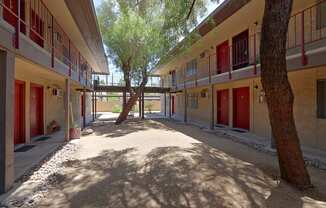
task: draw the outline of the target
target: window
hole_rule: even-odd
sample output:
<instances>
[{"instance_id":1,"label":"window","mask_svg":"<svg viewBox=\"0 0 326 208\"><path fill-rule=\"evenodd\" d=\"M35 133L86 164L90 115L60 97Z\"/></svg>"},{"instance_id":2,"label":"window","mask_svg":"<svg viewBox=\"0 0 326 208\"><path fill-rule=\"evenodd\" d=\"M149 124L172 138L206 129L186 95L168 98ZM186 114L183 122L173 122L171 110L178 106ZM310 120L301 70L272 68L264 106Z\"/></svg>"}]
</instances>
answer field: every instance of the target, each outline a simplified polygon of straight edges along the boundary
<instances>
[{"instance_id":1,"label":"window","mask_svg":"<svg viewBox=\"0 0 326 208\"><path fill-rule=\"evenodd\" d=\"M176 71L175 70L170 72L171 76L172 86L176 86Z\"/></svg>"},{"instance_id":2,"label":"window","mask_svg":"<svg viewBox=\"0 0 326 208\"><path fill-rule=\"evenodd\" d=\"M317 113L318 118L321 118L326 119L326 80L321 80L317 82Z\"/></svg>"},{"instance_id":3,"label":"window","mask_svg":"<svg viewBox=\"0 0 326 208\"><path fill-rule=\"evenodd\" d=\"M195 75L197 72L197 61L198 60L195 59L191 60L191 61L187 63L186 70L186 76L189 77Z\"/></svg>"},{"instance_id":4,"label":"window","mask_svg":"<svg viewBox=\"0 0 326 208\"><path fill-rule=\"evenodd\" d=\"M319 4L318 3L317 10L317 29L321 29L326 27L326 2L324 1Z\"/></svg>"},{"instance_id":5,"label":"window","mask_svg":"<svg viewBox=\"0 0 326 208\"><path fill-rule=\"evenodd\" d=\"M193 109L197 109L198 107L198 93L191 93L189 94L188 95L188 100L187 104L189 108Z\"/></svg>"}]
</instances>

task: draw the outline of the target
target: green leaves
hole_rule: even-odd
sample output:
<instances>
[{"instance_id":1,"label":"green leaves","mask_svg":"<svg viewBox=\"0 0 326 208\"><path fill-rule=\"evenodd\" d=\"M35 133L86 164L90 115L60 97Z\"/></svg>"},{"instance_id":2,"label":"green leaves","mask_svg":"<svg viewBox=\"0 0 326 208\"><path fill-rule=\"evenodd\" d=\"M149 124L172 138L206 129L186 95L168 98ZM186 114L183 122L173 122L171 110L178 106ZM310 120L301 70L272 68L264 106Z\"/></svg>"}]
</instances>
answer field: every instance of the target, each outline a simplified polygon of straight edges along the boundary
<instances>
[{"instance_id":1,"label":"green leaves","mask_svg":"<svg viewBox=\"0 0 326 208\"><path fill-rule=\"evenodd\" d=\"M188 36L191 30L197 23L198 16L203 15L206 11L205 6L208 0L196 0L193 8L188 19L187 17L194 0L104 0L98 11L98 18L104 42L108 49L108 53L110 57L114 62L117 67L123 70L129 70L133 80L138 80L144 75L144 71L149 74L160 60L164 58L183 38Z\"/></svg>"}]
</instances>

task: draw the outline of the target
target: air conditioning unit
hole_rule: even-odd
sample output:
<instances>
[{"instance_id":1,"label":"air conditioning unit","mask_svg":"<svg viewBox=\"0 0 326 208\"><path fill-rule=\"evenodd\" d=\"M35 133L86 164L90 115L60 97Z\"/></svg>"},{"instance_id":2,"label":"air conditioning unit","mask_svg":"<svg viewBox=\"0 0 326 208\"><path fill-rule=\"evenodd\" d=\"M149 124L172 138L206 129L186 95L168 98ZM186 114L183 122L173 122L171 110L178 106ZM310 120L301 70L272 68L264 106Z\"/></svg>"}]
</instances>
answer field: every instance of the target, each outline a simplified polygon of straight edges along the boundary
<instances>
[{"instance_id":1,"label":"air conditioning unit","mask_svg":"<svg viewBox=\"0 0 326 208\"><path fill-rule=\"evenodd\" d=\"M64 94L62 89L56 88L55 87L52 91L52 95L55 96L59 97L63 97L63 93Z\"/></svg>"},{"instance_id":2,"label":"air conditioning unit","mask_svg":"<svg viewBox=\"0 0 326 208\"><path fill-rule=\"evenodd\" d=\"M200 94L202 98L204 98L208 97L208 89L203 89Z\"/></svg>"}]
</instances>

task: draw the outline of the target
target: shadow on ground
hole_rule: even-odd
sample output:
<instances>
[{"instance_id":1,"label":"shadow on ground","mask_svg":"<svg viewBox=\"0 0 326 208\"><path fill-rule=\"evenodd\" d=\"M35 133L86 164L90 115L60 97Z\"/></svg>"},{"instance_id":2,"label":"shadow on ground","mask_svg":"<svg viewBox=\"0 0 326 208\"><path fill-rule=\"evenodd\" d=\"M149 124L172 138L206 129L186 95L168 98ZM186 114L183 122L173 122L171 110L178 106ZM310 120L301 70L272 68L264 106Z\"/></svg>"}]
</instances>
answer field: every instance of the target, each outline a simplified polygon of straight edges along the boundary
<instances>
[{"instance_id":1,"label":"shadow on ground","mask_svg":"<svg viewBox=\"0 0 326 208\"><path fill-rule=\"evenodd\" d=\"M163 120L157 121L131 121L118 127L114 126L107 126L97 127L97 134L112 138L126 135L132 132L158 128L173 132L177 131L190 136L201 143L192 143L191 147L182 148L178 146L160 147L154 148L145 155L140 155L138 148L129 148L121 150L109 149L102 152L96 157L80 160L69 161L63 164L65 168L63 174L57 174L50 176L51 180L55 179L56 183L50 191L48 199L41 202L40 207L99 207L122 208L145 208L149 207L172 208L184 208L197 207L201 208L232 207L322 207L314 199L323 200L313 194L301 193L294 190L286 184L278 181L258 168L254 163L248 162L246 155L240 155L239 151L230 148L233 144L225 145L226 151L221 149L221 143L226 142L208 134L190 127L185 128L180 125L175 125ZM234 146L245 148L241 145L234 144ZM254 154L257 158L260 154Z\"/></svg>"},{"instance_id":2,"label":"shadow on ground","mask_svg":"<svg viewBox=\"0 0 326 208\"><path fill-rule=\"evenodd\" d=\"M122 137L131 133L153 129L159 129L171 131L175 131L173 130L175 129L168 127L162 123L156 122L151 121L153 120L141 120L138 118L132 118L125 122L120 125L115 125L113 120L109 121L102 121L95 124L92 128L97 136L104 136L109 138L113 138ZM164 119L159 119L162 120Z\"/></svg>"}]
</instances>

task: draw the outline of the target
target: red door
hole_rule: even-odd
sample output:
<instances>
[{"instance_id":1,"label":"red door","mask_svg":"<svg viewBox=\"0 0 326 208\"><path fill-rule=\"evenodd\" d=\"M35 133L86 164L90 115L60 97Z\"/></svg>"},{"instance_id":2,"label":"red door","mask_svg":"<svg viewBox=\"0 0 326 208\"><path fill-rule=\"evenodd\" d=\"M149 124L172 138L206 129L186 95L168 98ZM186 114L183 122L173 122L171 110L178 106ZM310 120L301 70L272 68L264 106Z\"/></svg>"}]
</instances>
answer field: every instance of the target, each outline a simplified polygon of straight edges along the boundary
<instances>
[{"instance_id":1,"label":"red door","mask_svg":"<svg viewBox=\"0 0 326 208\"><path fill-rule=\"evenodd\" d=\"M234 127L239 128L245 129L249 130L250 126L250 98L249 87L244 87L242 88L238 88L233 90L233 99L234 109L233 113L234 117L234 124L233 122Z\"/></svg>"},{"instance_id":2,"label":"red door","mask_svg":"<svg viewBox=\"0 0 326 208\"><path fill-rule=\"evenodd\" d=\"M31 137L33 137L44 134L43 133L43 87L39 85L33 84L31 84L30 99L30 129Z\"/></svg>"},{"instance_id":3,"label":"red door","mask_svg":"<svg viewBox=\"0 0 326 208\"><path fill-rule=\"evenodd\" d=\"M18 4L17 0L4 0L4 4L7 8L4 7L3 12L3 16L5 21L6 21L11 25L16 28L17 24L17 20L18 21L16 16L18 13Z\"/></svg>"},{"instance_id":4,"label":"red door","mask_svg":"<svg viewBox=\"0 0 326 208\"><path fill-rule=\"evenodd\" d=\"M225 42L219 45L216 50L217 58L217 72L218 74L226 72L230 71L229 70L229 46L228 41L225 41Z\"/></svg>"},{"instance_id":5,"label":"red door","mask_svg":"<svg viewBox=\"0 0 326 208\"><path fill-rule=\"evenodd\" d=\"M218 124L229 125L229 90L227 89L223 90L221 90L217 91L217 122Z\"/></svg>"},{"instance_id":6,"label":"red door","mask_svg":"<svg viewBox=\"0 0 326 208\"><path fill-rule=\"evenodd\" d=\"M3 2L6 7L3 8L3 16L4 20L8 22L11 25L16 28L18 23L18 17L17 19L18 11L18 0L4 0ZM25 0L21 0L20 3L20 16L21 20L22 20L20 24L21 28L21 32L25 33L26 32L25 19Z\"/></svg>"},{"instance_id":7,"label":"red door","mask_svg":"<svg viewBox=\"0 0 326 208\"><path fill-rule=\"evenodd\" d=\"M175 96L170 97L172 98L172 104L171 102L172 108L172 114L175 114Z\"/></svg>"},{"instance_id":8,"label":"red door","mask_svg":"<svg viewBox=\"0 0 326 208\"><path fill-rule=\"evenodd\" d=\"M84 104L85 106L84 99L84 95L81 95L81 102L80 100L81 104L81 117L84 117L85 114L84 109Z\"/></svg>"},{"instance_id":9,"label":"red door","mask_svg":"<svg viewBox=\"0 0 326 208\"><path fill-rule=\"evenodd\" d=\"M15 104L14 102L15 107L14 111L15 115L14 122L15 122L14 131L14 143L15 145L25 143L25 108L25 83L21 81L16 80L15 83Z\"/></svg>"}]
</instances>

